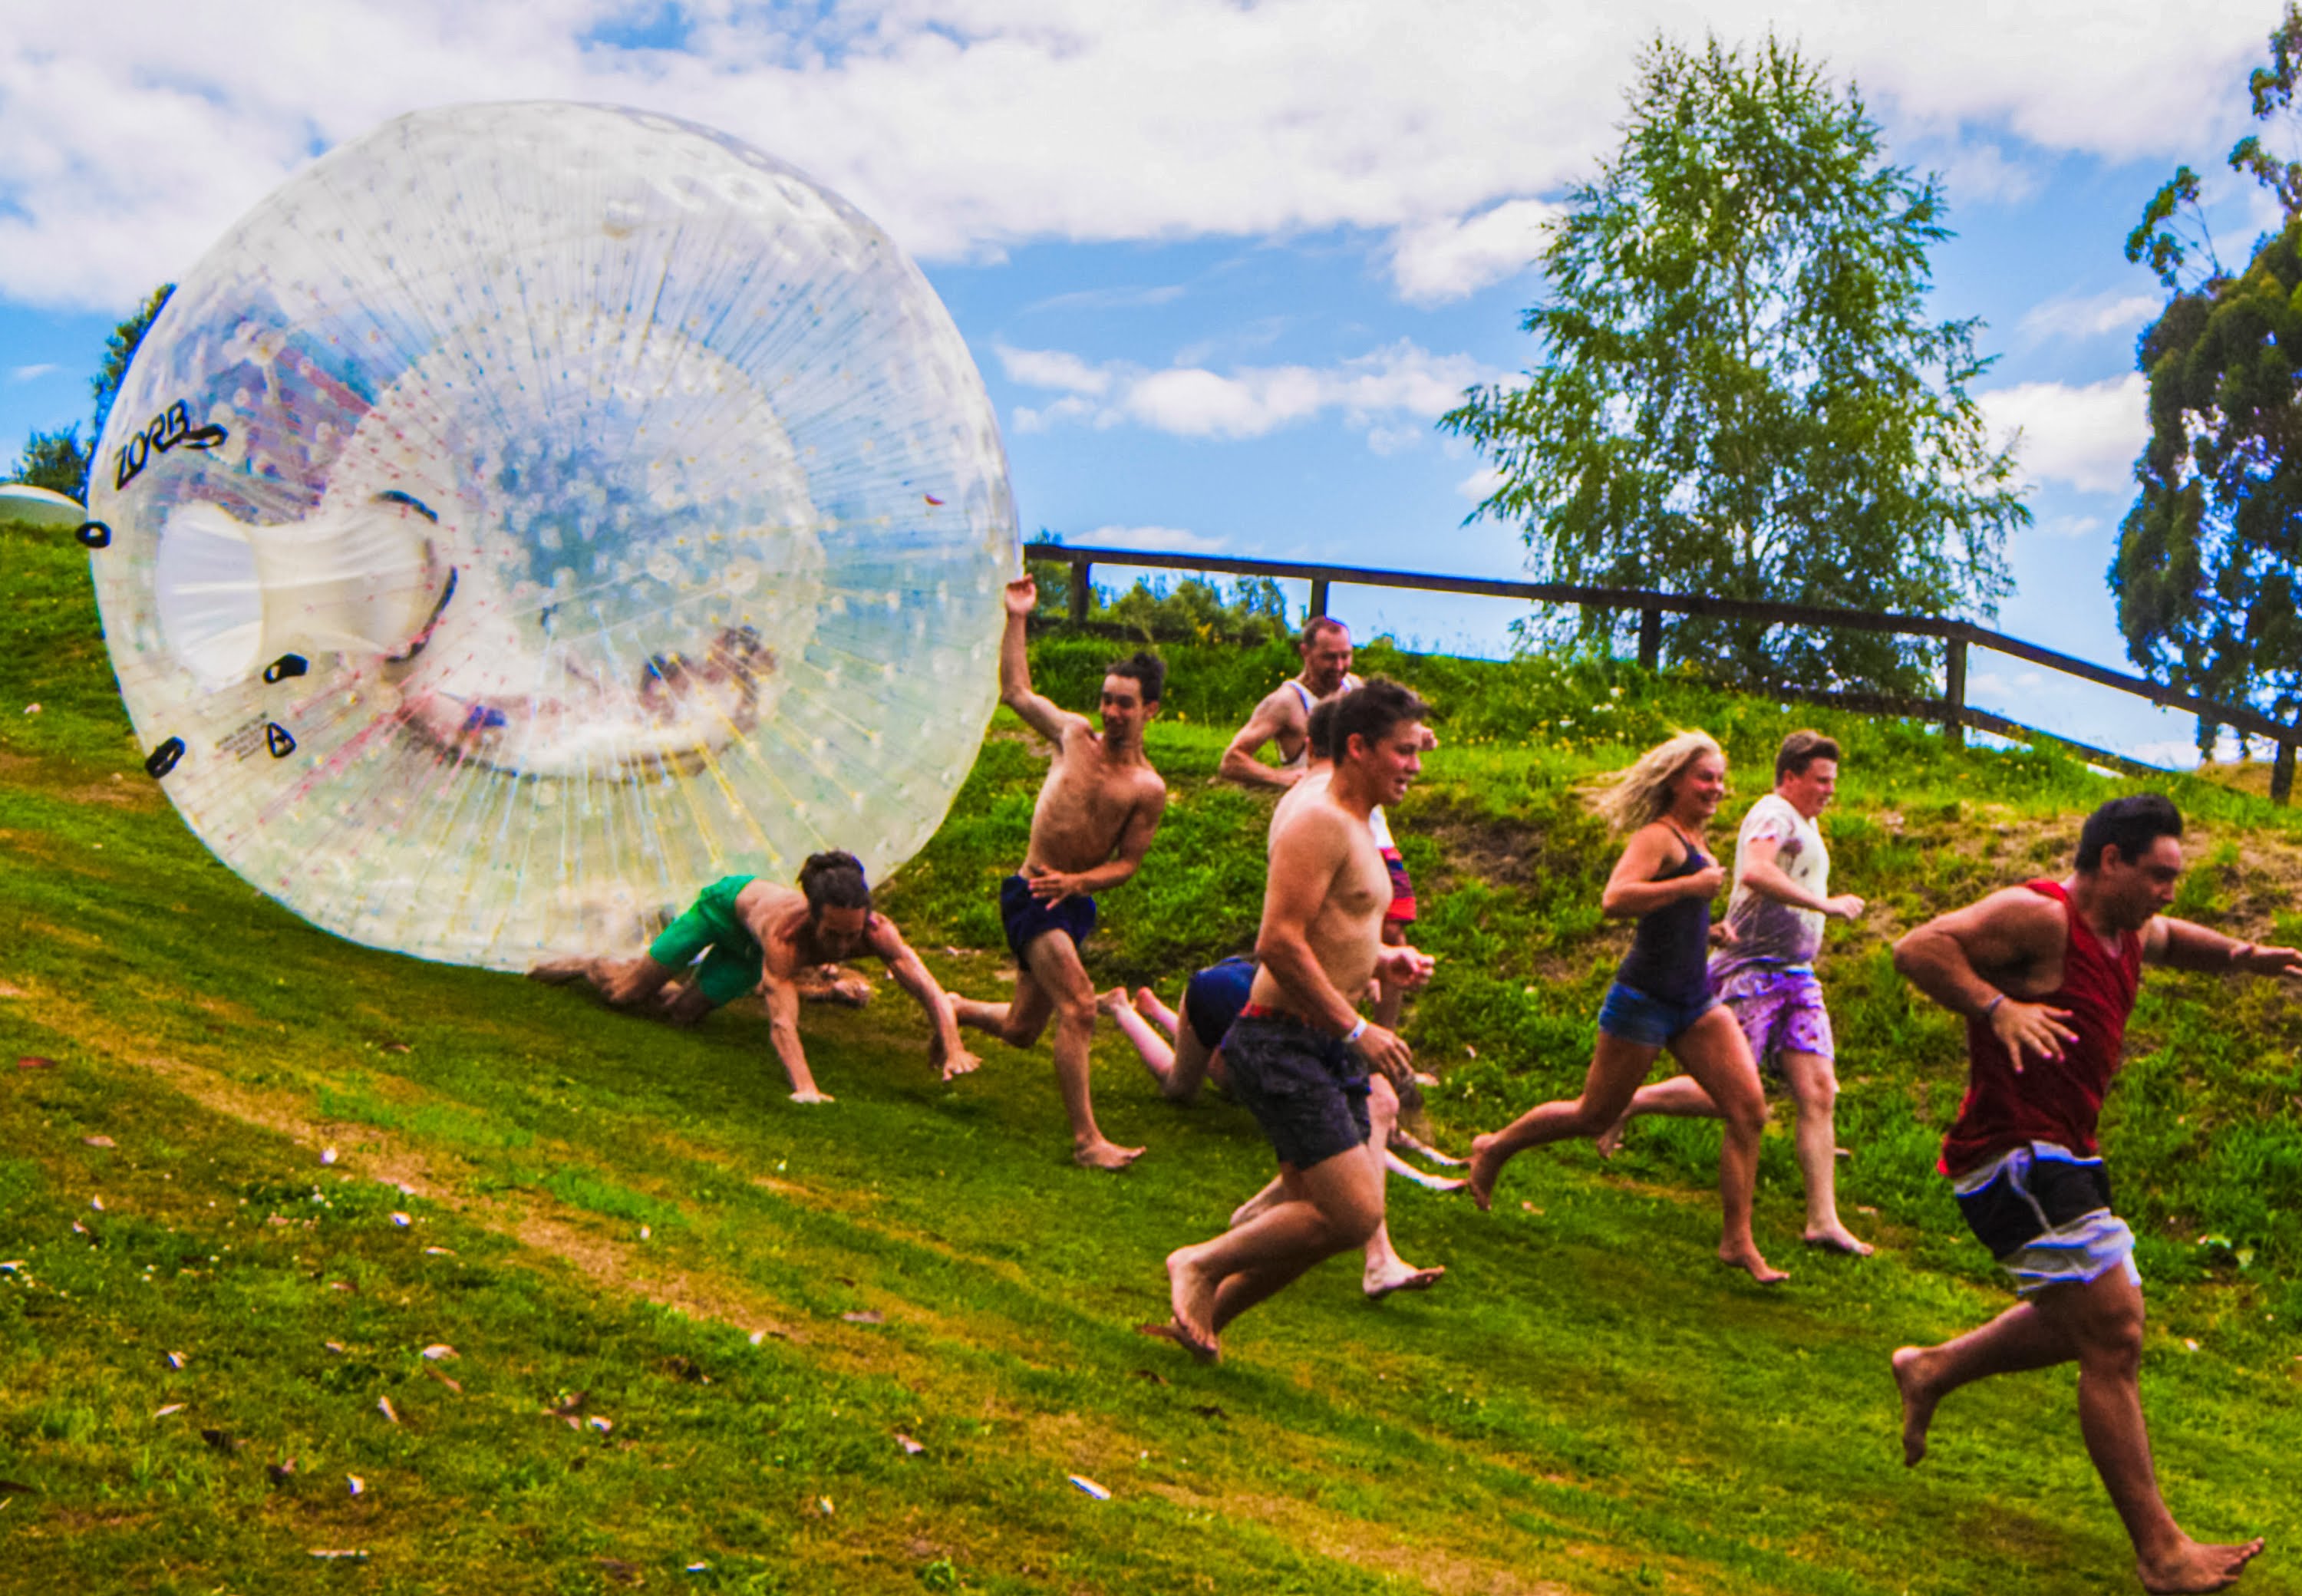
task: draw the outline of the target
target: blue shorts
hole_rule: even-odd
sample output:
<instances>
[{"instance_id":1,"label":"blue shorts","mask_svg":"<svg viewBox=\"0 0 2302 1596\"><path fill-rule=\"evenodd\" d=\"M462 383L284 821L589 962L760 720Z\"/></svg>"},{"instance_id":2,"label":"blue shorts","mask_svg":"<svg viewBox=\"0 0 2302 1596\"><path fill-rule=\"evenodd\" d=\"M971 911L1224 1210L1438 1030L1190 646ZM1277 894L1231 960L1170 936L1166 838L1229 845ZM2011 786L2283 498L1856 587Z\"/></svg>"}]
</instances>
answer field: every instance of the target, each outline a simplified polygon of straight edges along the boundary
<instances>
[{"instance_id":1,"label":"blue shorts","mask_svg":"<svg viewBox=\"0 0 2302 1596\"><path fill-rule=\"evenodd\" d=\"M1026 961L1029 945L1048 932L1059 932L1069 937L1076 947L1082 947L1096 924L1097 908L1092 896L1073 896L1048 904L1032 895L1026 877L1016 873L1004 879L1000 890L1000 909L1008 944L1018 960Z\"/></svg>"},{"instance_id":2,"label":"blue shorts","mask_svg":"<svg viewBox=\"0 0 2302 1596\"><path fill-rule=\"evenodd\" d=\"M1953 1193L1970 1230L2013 1279L2018 1293L2028 1296L2051 1285L2088 1282L2113 1270L2122 1270L2133 1283L2141 1283L2131 1256L2136 1241L2129 1226L2111 1211L2111 1186L2103 1160L2079 1156L2055 1143L2036 1141L2011 1150L1954 1179Z\"/></svg>"},{"instance_id":3,"label":"blue shorts","mask_svg":"<svg viewBox=\"0 0 2302 1596\"><path fill-rule=\"evenodd\" d=\"M1659 999L1617 981L1609 987L1599 1017L1599 1029L1607 1035L1638 1046L1663 1047L1674 1041L1717 1005L1717 998L1707 994L1697 1003L1676 1004Z\"/></svg>"},{"instance_id":4,"label":"blue shorts","mask_svg":"<svg viewBox=\"0 0 2302 1596\"><path fill-rule=\"evenodd\" d=\"M1337 1036L1311 1028L1290 1014L1252 1012L1252 1004L1231 1026L1223 1046L1233 1097L1248 1107L1269 1138L1280 1163L1304 1171L1340 1154L1359 1150L1370 1134L1367 1073L1364 1061Z\"/></svg>"},{"instance_id":5,"label":"blue shorts","mask_svg":"<svg viewBox=\"0 0 2302 1596\"><path fill-rule=\"evenodd\" d=\"M1248 1000L1258 963L1251 958L1233 957L1194 973L1186 988L1180 1017L1210 1054L1221 1047L1225 1035Z\"/></svg>"}]
</instances>

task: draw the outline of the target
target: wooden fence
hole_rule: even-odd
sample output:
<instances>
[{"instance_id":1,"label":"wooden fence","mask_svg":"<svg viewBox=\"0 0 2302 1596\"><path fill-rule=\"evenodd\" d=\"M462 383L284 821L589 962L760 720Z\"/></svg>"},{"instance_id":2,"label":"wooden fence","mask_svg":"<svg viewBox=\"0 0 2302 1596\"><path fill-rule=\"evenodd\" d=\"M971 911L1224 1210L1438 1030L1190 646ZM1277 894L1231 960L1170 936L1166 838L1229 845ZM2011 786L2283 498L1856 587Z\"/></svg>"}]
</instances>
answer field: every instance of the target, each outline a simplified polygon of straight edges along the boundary
<instances>
[{"instance_id":1,"label":"wooden fence","mask_svg":"<svg viewBox=\"0 0 2302 1596\"><path fill-rule=\"evenodd\" d=\"M1277 560L1226 558L1042 542L1026 545L1026 558L1070 566L1068 616L1076 623L1088 616L1092 567L1098 564L1309 582L1311 616L1327 614L1331 589L1338 584L1437 592L1639 613L1639 662L1651 670L1659 663L1661 617L1676 614L1936 638L1945 644L1945 695L1935 699L1783 687L1769 689L1779 695L1857 710L1939 721L1953 744L1962 744L1965 729L1974 728L2021 740L2051 740L2097 762L2129 771L2163 775L2161 769L1976 708L1966 702L1968 651L1978 646L2209 719L2275 744L2270 798L2281 806L2290 800L2300 726L2281 724L2248 707L2217 702L1960 620L1621 589L1478 578Z\"/></svg>"}]
</instances>

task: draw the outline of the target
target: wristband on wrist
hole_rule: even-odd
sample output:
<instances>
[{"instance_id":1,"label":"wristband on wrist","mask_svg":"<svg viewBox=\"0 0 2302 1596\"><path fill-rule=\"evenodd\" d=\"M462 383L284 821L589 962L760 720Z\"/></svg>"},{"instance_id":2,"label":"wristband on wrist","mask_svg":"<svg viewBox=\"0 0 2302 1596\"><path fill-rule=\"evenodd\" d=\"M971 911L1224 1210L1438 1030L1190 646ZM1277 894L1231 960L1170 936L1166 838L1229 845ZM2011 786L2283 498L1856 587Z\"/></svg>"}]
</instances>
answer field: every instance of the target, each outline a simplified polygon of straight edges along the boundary
<instances>
[{"instance_id":1,"label":"wristband on wrist","mask_svg":"<svg viewBox=\"0 0 2302 1596\"><path fill-rule=\"evenodd\" d=\"M2228 965L2235 968L2242 958L2251 956L2256 950L2257 945L2251 942L2233 943L2227 951Z\"/></svg>"},{"instance_id":2,"label":"wristband on wrist","mask_svg":"<svg viewBox=\"0 0 2302 1596\"><path fill-rule=\"evenodd\" d=\"M1346 1046L1352 1046L1358 1042L1368 1028L1368 1023L1364 1017L1358 1019L1351 1029L1341 1037Z\"/></svg>"},{"instance_id":3,"label":"wristband on wrist","mask_svg":"<svg viewBox=\"0 0 2302 1596\"><path fill-rule=\"evenodd\" d=\"M2006 1001L2006 995L2001 992L1994 995L1978 1012L1976 1018L1987 1020L2000 1004Z\"/></svg>"}]
</instances>

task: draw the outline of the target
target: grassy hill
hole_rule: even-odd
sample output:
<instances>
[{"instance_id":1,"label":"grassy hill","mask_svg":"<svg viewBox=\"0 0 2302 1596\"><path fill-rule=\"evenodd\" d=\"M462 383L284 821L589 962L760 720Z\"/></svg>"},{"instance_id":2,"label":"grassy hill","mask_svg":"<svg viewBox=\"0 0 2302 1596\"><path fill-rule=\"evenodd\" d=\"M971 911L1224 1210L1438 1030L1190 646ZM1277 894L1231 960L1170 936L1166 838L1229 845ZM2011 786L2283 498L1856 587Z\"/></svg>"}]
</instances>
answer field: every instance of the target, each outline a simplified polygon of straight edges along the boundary
<instances>
[{"instance_id":1,"label":"grassy hill","mask_svg":"<svg viewBox=\"0 0 2302 1596\"><path fill-rule=\"evenodd\" d=\"M1448 1146L1579 1079L1619 932L1594 912L1609 846L1573 789L1673 723L1701 723L1727 743L1747 802L1785 728L1818 721L1848 744L1843 806L1828 819L1840 881L1874 906L1825 956L1842 1049L1842 1205L1882 1253L1864 1263L1802 1254L1787 1138L1769 1134L1758 1232L1794 1280L1771 1294L1715 1265L1714 1130L1648 1121L1610 1165L1576 1147L1514 1164L1492 1215L1394 1183L1392 1228L1407 1257L1450 1267L1437 1292L1369 1307L1339 1260L1233 1330L1223 1366L1201 1370L1130 1328L1164 1313L1163 1254L1211 1231L1270 1169L1254 1126L1222 1101L1170 1108L1115 1037L1097 1041L1097 1107L1108 1132L1151 1151L1118 1179L1069 1168L1048 1064L990 1045L979 1075L939 1085L901 994L804 1019L828 1109L789 1105L755 1010L677 1034L513 979L370 953L304 926L206 855L142 772L97 637L83 554L56 538L0 529L0 1564L16 1588L83 1591L426 1590L2074 1592L2127 1588L2125 1543L2079 1444L2067 1373L1999 1381L1953 1399L1921 1471L1901 1468L1886 1350L1973 1323L2004 1300L1929 1167L1961 1082L1954 1032L1894 979L1884 949L1897 928L1993 884L2062 869L2079 813L2127 785L2045 754L1954 753L1923 728L1785 709L1598 664L1491 666L1366 651L1434 698L1445 745L1395 819L1442 973L1409 1012ZM2105 1130L2154 1305L2145 1382L2169 1498L2197 1533L2272 1538L2246 1589L2302 1592L2292 1448L2302 1445L2302 1095L2293 1004L2260 985L2154 976ZM1143 876L1107 899L1096 977L1160 985L1252 937L1266 804L1210 778L1231 723L1288 667L1282 652L1180 648L1152 752L1176 798ZM1021 853L1041 755L1003 715L944 831L884 895L947 986L990 995L1006 963L988 894ZM2195 823L2183 907L2242 935L2296 937L2302 827L2251 795L2186 779L2169 785ZM1108 645L1057 638L1038 647L1042 685L1083 702Z\"/></svg>"}]
</instances>

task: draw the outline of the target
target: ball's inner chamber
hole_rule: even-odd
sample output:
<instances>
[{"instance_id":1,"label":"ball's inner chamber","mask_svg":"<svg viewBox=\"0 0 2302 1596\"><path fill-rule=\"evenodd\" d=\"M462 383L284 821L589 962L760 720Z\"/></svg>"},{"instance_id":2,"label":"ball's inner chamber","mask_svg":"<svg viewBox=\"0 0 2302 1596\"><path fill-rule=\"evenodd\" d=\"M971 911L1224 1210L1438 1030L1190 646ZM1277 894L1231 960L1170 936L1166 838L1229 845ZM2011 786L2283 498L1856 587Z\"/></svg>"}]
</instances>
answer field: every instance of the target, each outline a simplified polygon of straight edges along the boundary
<instances>
[{"instance_id":1,"label":"ball's inner chamber","mask_svg":"<svg viewBox=\"0 0 2302 1596\"><path fill-rule=\"evenodd\" d=\"M478 335L415 362L359 416L332 465L317 507L293 520L267 523L199 500L174 506L163 523L155 571L163 637L177 660L212 690L262 671L286 655L325 657L395 694L399 727L448 755L526 777L641 777L697 766L758 726L780 690L778 659L801 657L824 592L820 521L802 463L768 396L736 366L661 324L604 349L584 349L584 327L562 326L527 359Z\"/></svg>"}]
</instances>

